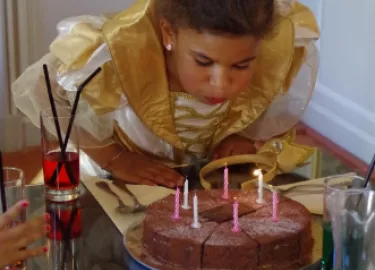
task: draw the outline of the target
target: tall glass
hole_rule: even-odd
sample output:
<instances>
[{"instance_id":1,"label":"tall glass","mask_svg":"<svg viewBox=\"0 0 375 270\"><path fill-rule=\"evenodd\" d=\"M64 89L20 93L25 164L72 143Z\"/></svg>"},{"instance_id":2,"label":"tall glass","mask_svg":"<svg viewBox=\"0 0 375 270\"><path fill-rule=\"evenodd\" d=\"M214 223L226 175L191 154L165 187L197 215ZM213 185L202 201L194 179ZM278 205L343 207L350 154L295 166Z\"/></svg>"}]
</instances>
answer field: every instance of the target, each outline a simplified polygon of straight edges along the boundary
<instances>
[{"instance_id":1,"label":"tall glass","mask_svg":"<svg viewBox=\"0 0 375 270\"><path fill-rule=\"evenodd\" d=\"M71 114L71 107L59 107L57 110L57 118L54 117L51 109L49 108L42 111L40 119L41 125L42 152L43 158L43 166L44 180L46 191L46 196L48 200L59 202L71 201L77 199L79 196L80 172L79 159L79 145L78 130L75 122L70 127L69 125ZM70 135L65 149L64 146L69 129L70 129ZM57 120L60 126L60 139L56 127Z\"/></svg>"},{"instance_id":2,"label":"tall glass","mask_svg":"<svg viewBox=\"0 0 375 270\"><path fill-rule=\"evenodd\" d=\"M81 236L82 232L81 211L79 200L62 203L47 202L45 211L51 215L52 230L47 236L47 241L49 248L48 265L49 265L48 269L54 269L77 270L81 269L80 264L79 257L81 250Z\"/></svg>"},{"instance_id":3,"label":"tall glass","mask_svg":"<svg viewBox=\"0 0 375 270\"><path fill-rule=\"evenodd\" d=\"M20 201L25 199L24 190L25 185L24 172L18 168L12 167L4 167L3 170L5 191L6 203L8 209ZM10 226L15 226L21 223L24 223L26 219L26 211L27 210L23 209L18 217L15 218ZM6 269L23 269L26 265L25 261L17 261L14 265L10 265L4 268Z\"/></svg>"},{"instance_id":4,"label":"tall glass","mask_svg":"<svg viewBox=\"0 0 375 270\"><path fill-rule=\"evenodd\" d=\"M334 261L334 244L332 234L331 222L330 218L330 214L327 203L327 199L329 195L333 192L337 190L345 190L351 187L362 187L364 182L364 178L354 175L349 176L347 175L338 175L336 176L329 177L324 180L323 213L323 250L322 259L321 270L332 270Z\"/></svg>"},{"instance_id":5,"label":"tall glass","mask_svg":"<svg viewBox=\"0 0 375 270\"><path fill-rule=\"evenodd\" d=\"M333 192L328 196L327 201L332 227L335 250L334 270L366 270L375 269L375 192L367 189L349 189L345 190L338 190Z\"/></svg>"}]
</instances>

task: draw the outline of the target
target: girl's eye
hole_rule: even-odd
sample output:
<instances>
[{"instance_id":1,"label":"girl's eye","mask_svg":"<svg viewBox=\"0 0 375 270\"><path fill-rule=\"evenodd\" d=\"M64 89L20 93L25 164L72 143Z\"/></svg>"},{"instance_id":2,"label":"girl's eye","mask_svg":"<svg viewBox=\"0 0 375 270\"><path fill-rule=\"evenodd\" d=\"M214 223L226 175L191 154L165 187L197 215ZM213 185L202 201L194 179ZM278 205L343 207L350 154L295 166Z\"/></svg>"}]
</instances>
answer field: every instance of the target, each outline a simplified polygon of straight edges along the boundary
<instances>
[{"instance_id":1,"label":"girl's eye","mask_svg":"<svg viewBox=\"0 0 375 270\"><path fill-rule=\"evenodd\" d=\"M214 63L211 61L201 61L197 59L195 59L196 63L200 66L206 67L211 65Z\"/></svg>"},{"instance_id":2,"label":"girl's eye","mask_svg":"<svg viewBox=\"0 0 375 270\"><path fill-rule=\"evenodd\" d=\"M237 66L233 66L233 68L240 70L244 70L249 68L249 65L245 65L239 66L235 65Z\"/></svg>"}]
</instances>

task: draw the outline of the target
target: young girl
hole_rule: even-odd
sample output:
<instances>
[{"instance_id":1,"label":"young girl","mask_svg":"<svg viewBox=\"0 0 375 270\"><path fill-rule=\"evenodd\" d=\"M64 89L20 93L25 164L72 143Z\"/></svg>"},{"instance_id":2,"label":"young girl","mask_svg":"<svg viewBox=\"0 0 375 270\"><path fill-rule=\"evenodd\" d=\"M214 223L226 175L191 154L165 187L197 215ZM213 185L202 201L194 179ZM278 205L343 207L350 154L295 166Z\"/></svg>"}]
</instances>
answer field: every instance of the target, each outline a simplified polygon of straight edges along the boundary
<instances>
[{"instance_id":1,"label":"young girl","mask_svg":"<svg viewBox=\"0 0 375 270\"><path fill-rule=\"evenodd\" d=\"M114 16L99 17L85 16L64 20L58 26L59 35L50 47L50 53L27 70L13 85L14 100L19 109L32 119L35 125L39 125L38 117L40 110L49 106L42 71L42 64L48 63L58 106L70 105L76 93L76 86L100 66L102 70L84 90L81 99L77 123L86 131L81 143L83 152L80 158L83 172L92 175L109 176L133 183L172 186L183 183L183 177L171 169L171 163L181 164L193 157L215 159L235 155L255 153L255 140L266 140L286 132L297 123L310 98L315 82L317 65L314 41L320 36L313 14L304 6L291 0L137 0L130 8Z\"/></svg>"}]
</instances>

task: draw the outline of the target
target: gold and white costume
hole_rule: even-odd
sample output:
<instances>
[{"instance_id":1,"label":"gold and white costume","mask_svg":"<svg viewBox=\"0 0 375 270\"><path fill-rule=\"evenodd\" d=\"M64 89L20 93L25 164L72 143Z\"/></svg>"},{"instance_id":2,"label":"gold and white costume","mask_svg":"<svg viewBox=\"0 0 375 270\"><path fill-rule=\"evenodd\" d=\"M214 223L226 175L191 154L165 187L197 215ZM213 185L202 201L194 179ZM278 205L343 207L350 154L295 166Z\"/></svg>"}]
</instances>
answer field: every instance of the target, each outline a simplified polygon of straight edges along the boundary
<instances>
[{"instance_id":1,"label":"gold and white costume","mask_svg":"<svg viewBox=\"0 0 375 270\"><path fill-rule=\"evenodd\" d=\"M80 113L77 121L96 141L86 147L101 147L110 143L119 142L131 150L160 158L169 162L180 162L188 159L191 154L204 158L227 136L238 133L253 140L270 140L287 132L298 122L309 101L315 85L318 65L317 51L314 44L319 37L319 32L315 19L310 10L301 4L290 0L277 0L277 8L282 16L272 36L261 43L260 52L256 59L253 80L238 98L216 105L203 104L188 94L171 92L168 87L161 36L154 7L154 0L137 0L132 7L111 17L81 16L67 19L59 23L58 28L59 35L50 46L50 53L29 68L13 85L14 100L18 108L29 117L39 127L39 111L49 106L41 65L47 63L50 69L57 104L61 107L72 102L76 93L76 86L92 73L97 67L102 67L102 71L84 90L79 107ZM81 168L85 174L103 176L107 173L82 152L81 159ZM297 166L308 157L309 149L301 147L296 157L276 161L285 164L277 165L278 170ZM289 140L284 146L283 151L295 151L298 147ZM266 145L268 153L272 147Z\"/></svg>"}]
</instances>

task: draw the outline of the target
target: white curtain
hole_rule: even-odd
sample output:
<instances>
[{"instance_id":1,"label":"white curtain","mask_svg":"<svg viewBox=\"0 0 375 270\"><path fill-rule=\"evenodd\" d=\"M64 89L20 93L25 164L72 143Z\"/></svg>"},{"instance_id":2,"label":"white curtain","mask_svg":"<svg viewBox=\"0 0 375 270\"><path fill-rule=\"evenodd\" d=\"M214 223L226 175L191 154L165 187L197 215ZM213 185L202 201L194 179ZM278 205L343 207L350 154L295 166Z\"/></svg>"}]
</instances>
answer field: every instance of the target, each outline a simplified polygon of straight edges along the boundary
<instances>
[{"instance_id":1,"label":"white curtain","mask_svg":"<svg viewBox=\"0 0 375 270\"><path fill-rule=\"evenodd\" d=\"M41 16L39 16L40 9L39 0L0 0L0 148L4 151L18 150L27 145L31 145L38 141L38 137L32 135L32 127L19 112L13 104L10 85L13 81L32 63L40 56L38 43L40 40L40 29L38 26Z\"/></svg>"},{"instance_id":2,"label":"white curtain","mask_svg":"<svg viewBox=\"0 0 375 270\"><path fill-rule=\"evenodd\" d=\"M39 10L39 0L1 0L2 9L3 13L1 17L2 21L2 38L3 50L5 57L5 64L2 64L5 68L4 76L5 84L2 90L6 102L5 106L7 109L6 114L14 115L18 114L17 110L11 101L10 85L25 69L39 57L38 48L39 35L38 26L40 21Z\"/></svg>"}]
</instances>

